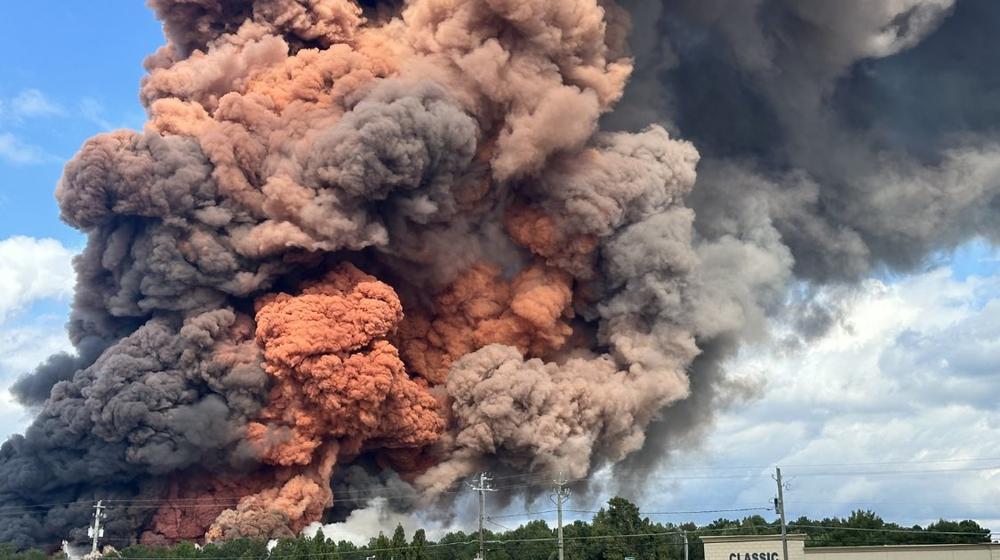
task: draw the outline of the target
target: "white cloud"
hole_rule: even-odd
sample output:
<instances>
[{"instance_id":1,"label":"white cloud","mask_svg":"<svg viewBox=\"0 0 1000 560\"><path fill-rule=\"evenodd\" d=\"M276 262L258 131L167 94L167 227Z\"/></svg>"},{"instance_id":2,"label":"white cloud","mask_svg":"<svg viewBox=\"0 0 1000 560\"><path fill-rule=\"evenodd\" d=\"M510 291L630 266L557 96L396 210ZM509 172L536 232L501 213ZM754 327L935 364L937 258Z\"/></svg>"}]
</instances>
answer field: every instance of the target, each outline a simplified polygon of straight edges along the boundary
<instances>
[{"instance_id":1,"label":"white cloud","mask_svg":"<svg viewBox=\"0 0 1000 560\"><path fill-rule=\"evenodd\" d=\"M31 420L31 413L16 402L8 390L10 383L25 373L32 370L49 356L62 351L69 352L74 351L64 328L65 317L32 317L32 326L22 326L0 325L0 404L0 441L4 440L12 434L22 432Z\"/></svg>"},{"instance_id":2,"label":"white cloud","mask_svg":"<svg viewBox=\"0 0 1000 560\"><path fill-rule=\"evenodd\" d=\"M9 102L10 110L10 114L15 118L26 118L50 116L57 116L66 113L61 106L49 99L40 91L36 89L28 89L22 91Z\"/></svg>"},{"instance_id":3,"label":"white cloud","mask_svg":"<svg viewBox=\"0 0 1000 560\"><path fill-rule=\"evenodd\" d=\"M102 104L98 100L88 97L80 101L80 111L83 116L104 131L110 131L116 128L122 128L114 125L104 117L104 109Z\"/></svg>"},{"instance_id":4,"label":"white cloud","mask_svg":"<svg viewBox=\"0 0 1000 560\"><path fill-rule=\"evenodd\" d=\"M144 112L140 111L136 111L124 116L115 117L114 120L108 118L106 108L99 100L92 97L84 97L79 103L79 114L103 131L110 131L118 129L126 129L141 130L144 125L146 116Z\"/></svg>"},{"instance_id":5,"label":"white cloud","mask_svg":"<svg viewBox=\"0 0 1000 560\"><path fill-rule=\"evenodd\" d=\"M762 399L724 412L701 449L683 454L681 461L694 465L714 464L732 469L701 472L708 480L662 480L655 504L667 510L674 504L767 504L774 494L770 465L783 465L793 487L786 497L791 517L842 515L858 508L870 508L888 519L908 523L925 523L941 517L977 519L984 523L999 522L1000 469L984 470L1000 463L968 460L1000 457L1000 363L1000 277L956 279L946 267L903 279L894 285L871 280L846 305L842 319L829 334L789 354L786 347L748 349L729 365L734 376L768 380ZM686 471L666 471L662 476L684 475ZM936 469L937 473L915 472Z\"/></svg>"},{"instance_id":6,"label":"white cloud","mask_svg":"<svg viewBox=\"0 0 1000 560\"><path fill-rule=\"evenodd\" d=\"M0 329L0 379L22 374L32 369L51 355L61 351L71 351L72 347L64 327L65 317L48 317L44 318L33 318L33 326L7 326Z\"/></svg>"},{"instance_id":7,"label":"white cloud","mask_svg":"<svg viewBox=\"0 0 1000 560\"><path fill-rule=\"evenodd\" d=\"M71 264L73 253L56 240L17 236L0 240L0 438L4 439L11 434L22 430L29 422L29 412L15 402L7 390L10 383L19 376L31 370L49 356L60 351L73 351L64 328L66 317L61 313L22 316L36 303L44 300L55 301L67 306L72 293L74 278Z\"/></svg>"},{"instance_id":8,"label":"white cloud","mask_svg":"<svg viewBox=\"0 0 1000 560\"><path fill-rule=\"evenodd\" d=\"M0 240L0 325L16 311L27 308L36 300L52 298L67 300L71 297L74 284L74 276L71 264L73 253L59 242L53 239L42 239L20 236L16 236Z\"/></svg>"},{"instance_id":9,"label":"white cloud","mask_svg":"<svg viewBox=\"0 0 1000 560\"><path fill-rule=\"evenodd\" d=\"M61 116L67 114L63 108L40 91L36 89L25 89L12 98L0 99L0 123L17 126L29 119L45 117ZM9 131L0 130L0 161L16 164L56 163L62 160L40 147L25 141L20 137Z\"/></svg>"},{"instance_id":10,"label":"white cloud","mask_svg":"<svg viewBox=\"0 0 1000 560\"><path fill-rule=\"evenodd\" d=\"M15 164L25 164L48 163L60 161L57 157L49 154L39 147L24 142L14 135L8 132L0 132L0 160L4 160Z\"/></svg>"}]
</instances>

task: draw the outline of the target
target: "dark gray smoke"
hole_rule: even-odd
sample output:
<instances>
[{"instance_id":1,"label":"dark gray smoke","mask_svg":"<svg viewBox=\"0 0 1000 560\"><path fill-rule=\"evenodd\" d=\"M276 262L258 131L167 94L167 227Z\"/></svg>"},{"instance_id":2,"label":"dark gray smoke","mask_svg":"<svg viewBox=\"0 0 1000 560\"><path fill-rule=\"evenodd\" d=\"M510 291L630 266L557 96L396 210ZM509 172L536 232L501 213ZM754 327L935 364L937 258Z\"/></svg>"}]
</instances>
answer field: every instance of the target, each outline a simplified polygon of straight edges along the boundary
<instances>
[{"instance_id":1,"label":"dark gray smoke","mask_svg":"<svg viewBox=\"0 0 1000 560\"><path fill-rule=\"evenodd\" d=\"M116 344L93 364L52 387L48 400L24 435L12 438L0 448L3 468L0 484L2 505L26 513L19 521L5 522L0 530L0 541L25 545L56 542L71 536L71 530L85 526L92 511L89 505L69 503L94 498L136 498L140 476L172 472L195 464L231 468L245 464L251 455L240 448L241 426L259 410L267 383L247 321L226 308L192 316L183 322L155 318ZM119 508L111 510L111 525L132 523L129 535L137 529L136 514ZM30 504L37 503L68 503L47 513L43 523L33 515L44 512Z\"/></svg>"},{"instance_id":2,"label":"dark gray smoke","mask_svg":"<svg viewBox=\"0 0 1000 560\"><path fill-rule=\"evenodd\" d=\"M31 374L22 376L10 388L12 395L22 404L26 406L35 406L43 404L50 394L52 388L56 383L71 379L74 373L86 367L94 362L107 345L93 338L88 338L76 343L77 354L73 355L63 352L52 355Z\"/></svg>"},{"instance_id":3,"label":"dark gray smoke","mask_svg":"<svg viewBox=\"0 0 1000 560\"><path fill-rule=\"evenodd\" d=\"M988 71L998 56L989 45L1000 8L987 0L915 0L876 3L854 1L832 4L819 1L713 1L706 2L630 3L637 17L634 46L640 70L620 109L606 121L617 126L635 127L653 115L696 144L703 158L691 203L698 214L697 228L707 239L719 238L721 218L738 219L738 211L765 211L794 257L796 274L820 281L857 278L882 263L904 270L919 265L929 252L951 248L977 234L996 242L1000 233L996 215L1000 201L997 82Z\"/></svg>"},{"instance_id":4,"label":"dark gray smoke","mask_svg":"<svg viewBox=\"0 0 1000 560\"><path fill-rule=\"evenodd\" d=\"M836 321L837 308L775 288L796 277L814 286L850 283L884 267L905 272L921 266L928 257L976 237L1000 243L1000 82L989 69L1000 63L994 31L1000 22L1000 5L989 0L904 0L889 2L802 0L685 0L670 2L622 1L634 19L630 39L637 70L620 106L603 120L608 127L637 130L655 121L696 145L702 158L690 200L701 255L724 251L725 290L737 290L750 279L744 293L761 303L769 315L786 314L803 341L816 337ZM708 405L724 377L713 373L735 345L703 345L704 352L693 365L691 398L671 408L653 428L652 443L626 465L640 468L661 459L667 449L702 428L716 407ZM750 320L744 333L755 337L763 323Z\"/></svg>"}]
</instances>

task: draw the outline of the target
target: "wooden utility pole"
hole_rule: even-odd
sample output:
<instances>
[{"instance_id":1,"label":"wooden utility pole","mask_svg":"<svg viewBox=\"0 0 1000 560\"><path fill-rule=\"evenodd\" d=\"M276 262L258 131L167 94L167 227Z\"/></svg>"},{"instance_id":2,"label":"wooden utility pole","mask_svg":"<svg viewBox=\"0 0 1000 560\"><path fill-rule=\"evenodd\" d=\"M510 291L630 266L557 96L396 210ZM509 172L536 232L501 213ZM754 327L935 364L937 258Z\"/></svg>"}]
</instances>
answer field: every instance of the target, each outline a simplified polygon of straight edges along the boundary
<instances>
[{"instance_id":1,"label":"wooden utility pole","mask_svg":"<svg viewBox=\"0 0 1000 560\"><path fill-rule=\"evenodd\" d=\"M783 560L788 560L787 528L785 514L785 510L783 498L783 485L780 467L776 467L776 473L775 478L777 485L777 497L775 503L776 508L780 516L781 530L781 536L783 551Z\"/></svg>"},{"instance_id":2,"label":"wooden utility pole","mask_svg":"<svg viewBox=\"0 0 1000 560\"><path fill-rule=\"evenodd\" d=\"M485 560L484 519L485 521L485 498L486 492L496 491L488 486L492 479L485 473L481 473L479 477L479 482L478 486L469 484L471 489L479 493L479 500L480 504L479 511L479 560Z\"/></svg>"},{"instance_id":3,"label":"wooden utility pole","mask_svg":"<svg viewBox=\"0 0 1000 560\"><path fill-rule=\"evenodd\" d=\"M559 479L553 481L555 487L553 495L550 498L557 507L557 536L558 560L564 560L563 516L563 504L567 501L570 494L569 490L565 488L567 482L561 473Z\"/></svg>"},{"instance_id":4,"label":"wooden utility pole","mask_svg":"<svg viewBox=\"0 0 1000 560\"><path fill-rule=\"evenodd\" d=\"M88 536L92 537L92 555L96 556L99 547L98 540L104 536L104 531L101 525L101 520L106 517L106 513L102 512L105 508L102 504L102 500L100 499L94 507L95 510L93 526L88 529Z\"/></svg>"}]
</instances>

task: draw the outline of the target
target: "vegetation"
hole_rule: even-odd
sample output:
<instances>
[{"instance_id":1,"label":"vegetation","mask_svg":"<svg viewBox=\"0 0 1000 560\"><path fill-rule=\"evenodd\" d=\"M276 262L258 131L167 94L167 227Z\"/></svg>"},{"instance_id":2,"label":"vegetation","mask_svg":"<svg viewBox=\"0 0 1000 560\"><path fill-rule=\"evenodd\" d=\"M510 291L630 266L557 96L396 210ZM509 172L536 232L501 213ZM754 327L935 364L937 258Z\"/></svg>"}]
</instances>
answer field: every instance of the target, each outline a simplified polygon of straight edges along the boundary
<instances>
[{"instance_id":1,"label":"vegetation","mask_svg":"<svg viewBox=\"0 0 1000 560\"><path fill-rule=\"evenodd\" d=\"M46 553L36 549L19 552L12 544L0 544L0 560L49 560L51 557ZM64 558L61 552L57 556L60 558Z\"/></svg>"},{"instance_id":2,"label":"vegetation","mask_svg":"<svg viewBox=\"0 0 1000 560\"><path fill-rule=\"evenodd\" d=\"M125 560L171 560L182 559L217 560L361 560L472 560L478 552L478 533L451 532L437 542L429 541L424 530L418 530L409 538L401 525L389 536L381 532L361 548L347 541L335 543L320 532L314 536L280 540L268 554L266 541L238 540L198 547L190 543L182 543L168 548L133 545L122 550L117 554ZM702 535L763 535L779 533L778 521L769 521L757 515L737 520L721 519L700 527L692 523L678 525L658 523L641 515L637 506L622 498L614 498L588 522L578 521L564 527L565 557L569 560L620 560L628 556L641 560L683 559L683 531L690 540L690 559L703 560ZM888 523L872 512L858 510L848 517L813 520L803 517L790 523L790 532L808 533L807 546L847 546L897 544L934 544L990 542L990 532L973 521L940 521L924 527ZM488 560L556 560L555 529L539 519L505 532L486 531ZM16 553L12 547L0 545L0 560L48 560L48 556L38 550Z\"/></svg>"}]
</instances>

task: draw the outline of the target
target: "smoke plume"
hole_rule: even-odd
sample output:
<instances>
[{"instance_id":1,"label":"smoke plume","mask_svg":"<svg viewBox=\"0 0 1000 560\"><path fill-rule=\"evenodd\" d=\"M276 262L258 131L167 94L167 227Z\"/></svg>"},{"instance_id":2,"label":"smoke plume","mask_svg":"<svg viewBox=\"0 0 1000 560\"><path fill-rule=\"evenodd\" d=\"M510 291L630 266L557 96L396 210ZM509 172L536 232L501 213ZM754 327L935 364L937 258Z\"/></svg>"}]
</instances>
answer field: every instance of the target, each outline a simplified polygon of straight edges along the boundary
<instances>
[{"instance_id":1,"label":"smoke plume","mask_svg":"<svg viewBox=\"0 0 1000 560\"><path fill-rule=\"evenodd\" d=\"M87 247L75 262L78 282L68 329L77 353L54 356L16 384L14 394L39 412L32 426L0 447L0 503L25 513L0 526L0 539L26 548L83 536L94 499L110 500L109 530L119 539L150 542L286 536L378 497L353 495L358 480L407 489L382 498L429 504L474 472L491 469L580 477L608 465L630 469L655 463L698 434L728 395L747 389L727 386L723 362L743 341L766 337L769 316L799 314L804 338L816 337L835 312L788 295L789 284L851 283L885 266L906 271L976 235L1000 242L1000 117L982 92L996 90L987 66L1000 10L986 0L803 1L797 0L677 0L410 0L365 7L350 0L149 0L164 29L167 44L148 57L139 95L149 118L141 131L118 131L91 138L67 165L56 192L64 221L87 234Z\"/></svg>"}]
</instances>

